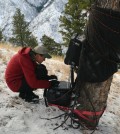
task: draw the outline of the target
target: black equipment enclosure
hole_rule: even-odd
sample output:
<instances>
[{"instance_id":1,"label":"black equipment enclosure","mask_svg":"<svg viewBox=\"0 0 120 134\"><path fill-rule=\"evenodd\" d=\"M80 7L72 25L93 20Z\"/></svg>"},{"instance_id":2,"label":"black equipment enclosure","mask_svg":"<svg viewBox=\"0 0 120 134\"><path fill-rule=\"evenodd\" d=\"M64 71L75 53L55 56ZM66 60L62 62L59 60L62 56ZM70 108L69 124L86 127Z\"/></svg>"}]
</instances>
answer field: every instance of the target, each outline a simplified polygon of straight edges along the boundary
<instances>
[{"instance_id":1,"label":"black equipment enclosure","mask_svg":"<svg viewBox=\"0 0 120 134\"><path fill-rule=\"evenodd\" d=\"M66 56L64 60L64 63L68 65L73 65L74 64L76 66L80 65L79 64L79 59L82 46L82 42L79 40L75 38L73 39L71 39L69 45L68 49L66 53Z\"/></svg>"},{"instance_id":2,"label":"black equipment enclosure","mask_svg":"<svg viewBox=\"0 0 120 134\"><path fill-rule=\"evenodd\" d=\"M51 104L54 104L62 106L69 106L71 101L71 90L69 89L63 89L56 87L52 87L54 88L47 89L46 95L45 95L47 99L47 102Z\"/></svg>"}]
</instances>

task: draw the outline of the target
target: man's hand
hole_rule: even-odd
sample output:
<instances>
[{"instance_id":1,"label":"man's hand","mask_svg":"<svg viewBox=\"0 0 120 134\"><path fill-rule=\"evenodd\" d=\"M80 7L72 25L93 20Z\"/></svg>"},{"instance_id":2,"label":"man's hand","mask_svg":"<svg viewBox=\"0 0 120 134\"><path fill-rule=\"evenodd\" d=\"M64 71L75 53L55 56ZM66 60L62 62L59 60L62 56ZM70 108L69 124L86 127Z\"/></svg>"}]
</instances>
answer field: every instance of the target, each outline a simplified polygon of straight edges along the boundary
<instances>
[{"instance_id":1,"label":"man's hand","mask_svg":"<svg viewBox=\"0 0 120 134\"><path fill-rule=\"evenodd\" d=\"M56 80L49 81L51 82L51 87L58 87L58 86L60 82Z\"/></svg>"},{"instance_id":2,"label":"man's hand","mask_svg":"<svg viewBox=\"0 0 120 134\"><path fill-rule=\"evenodd\" d=\"M52 75L48 76L49 80L55 79L56 80L57 80L57 76L55 75Z\"/></svg>"}]
</instances>

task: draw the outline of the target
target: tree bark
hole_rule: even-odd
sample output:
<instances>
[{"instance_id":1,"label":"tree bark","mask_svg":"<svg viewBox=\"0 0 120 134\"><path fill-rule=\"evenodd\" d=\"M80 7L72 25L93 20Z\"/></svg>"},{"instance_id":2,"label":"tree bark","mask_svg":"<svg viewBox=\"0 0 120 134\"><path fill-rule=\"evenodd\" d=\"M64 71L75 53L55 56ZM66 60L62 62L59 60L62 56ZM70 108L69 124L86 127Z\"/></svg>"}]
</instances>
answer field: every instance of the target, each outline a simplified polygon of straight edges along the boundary
<instances>
[{"instance_id":1,"label":"tree bark","mask_svg":"<svg viewBox=\"0 0 120 134\"><path fill-rule=\"evenodd\" d=\"M78 102L80 105L76 108L83 111L85 111L98 112L104 110L105 106L106 108L108 95L109 92L112 80L112 75L109 79L103 82L99 83L91 83L85 82L87 83L81 83L78 77L78 80L75 87L76 90L79 90L80 98L79 96ZM120 0L97 0L96 2L97 6L104 8L107 8L115 10L120 11ZM94 127L98 124L96 122L91 124L91 123L83 119L84 122L87 123L92 126ZM93 116L88 116L89 118L94 120L97 117ZM102 116L97 116L98 120L97 120L99 123L99 117L101 117ZM91 104L92 102L92 106Z\"/></svg>"},{"instance_id":2,"label":"tree bark","mask_svg":"<svg viewBox=\"0 0 120 134\"><path fill-rule=\"evenodd\" d=\"M103 8L107 8L112 9L118 11L120 11L120 0L96 0L97 7L98 6L99 6Z\"/></svg>"}]
</instances>

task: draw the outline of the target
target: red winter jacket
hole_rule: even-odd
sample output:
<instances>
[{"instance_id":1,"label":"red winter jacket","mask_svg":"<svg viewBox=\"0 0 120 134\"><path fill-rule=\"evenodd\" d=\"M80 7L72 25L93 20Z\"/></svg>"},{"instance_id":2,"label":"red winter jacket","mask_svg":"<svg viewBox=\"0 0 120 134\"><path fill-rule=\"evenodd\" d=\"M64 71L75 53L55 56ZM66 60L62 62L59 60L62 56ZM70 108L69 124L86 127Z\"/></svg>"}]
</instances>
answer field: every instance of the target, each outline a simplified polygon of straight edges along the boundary
<instances>
[{"instance_id":1,"label":"red winter jacket","mask_svg":"<svg viewBox=\"0 0 120 134\"><path fill-rule=\"evenodd\" d=\"M50 82L46 80L39 80L36 78L35 71L36 63L34 63L29 55L30 49L25 47L26 48L22 48L19 52L18 50L18 53L13 56L7 66L5 73L5 79L8 86L12 91L17 92L19 91L17 90L19 90L22 83L22 80L24 76L26 80L30 87L35 89L36 88L49 88L50 86Z\"/></svg>"}]
</instances>

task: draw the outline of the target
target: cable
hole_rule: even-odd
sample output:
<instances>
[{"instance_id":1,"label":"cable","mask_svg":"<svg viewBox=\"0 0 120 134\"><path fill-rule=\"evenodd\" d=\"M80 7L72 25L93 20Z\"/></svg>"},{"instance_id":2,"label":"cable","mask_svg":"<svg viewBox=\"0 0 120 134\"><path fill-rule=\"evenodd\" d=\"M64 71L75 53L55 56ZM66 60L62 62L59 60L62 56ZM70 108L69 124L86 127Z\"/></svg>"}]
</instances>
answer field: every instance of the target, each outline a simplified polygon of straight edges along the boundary
<instances>
[{"instance_id":1,"label":"cable","mask_svg":"<svg viewBox=\"0 0 120 134\"><path fill-rule=\"evenodd\" d=\"M43 119L49 120L58 118L66 114L64 113L65 114L61 114L61 115L50 118L40 118Z\"/></svg>"},{"instance_id":2,"label":"cable","mask_svg":"<svg viewBox=\"0 0 120 134\"><path fill-rule=\"evenodd\" d=\"M86 96L88 99L90 103L95 114L95 117L96 125L92 133L90 134L93 134L96 129L96 127L98 123L96 112L95 107L94 107L90 98L88 92L87 93L85 88L84 92L85 91Z\"/></svg>"},{"instance_id":3,"label":"cable","mask_svg":"<svg viewBox=\"0 0 120 134\"><path fill-rule=\"evenodd\" d=\"M54 130L58 129L60 127L68 120L69 116L63 121L63 123L57 127L52 130Z\"/></svg>"}]
</instances>

